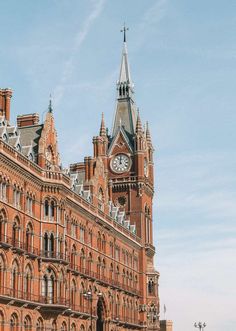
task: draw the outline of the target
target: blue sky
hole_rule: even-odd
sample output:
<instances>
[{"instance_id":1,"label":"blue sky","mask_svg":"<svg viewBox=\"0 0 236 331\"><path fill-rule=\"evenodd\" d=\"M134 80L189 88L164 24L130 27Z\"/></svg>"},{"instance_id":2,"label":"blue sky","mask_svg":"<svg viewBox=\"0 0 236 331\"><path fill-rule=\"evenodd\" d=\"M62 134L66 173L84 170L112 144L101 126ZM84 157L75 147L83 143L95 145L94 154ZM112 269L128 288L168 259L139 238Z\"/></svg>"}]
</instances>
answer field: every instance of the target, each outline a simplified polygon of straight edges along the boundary
<instances>
[{"instance_id":1,"label":"blue sky","mask_svg":"<svg viewBox=\"0 0 236 331\"><path fill-rule=\"evenodd\" d=\"M14 91L12 102L12 122L17 114L37 112L42 116L48 105L49 93L53 95L54 110L61 156L64 165L82 160L85 155L92 154L92 136L97 134L102 111L104 113L107 126L111 127L115 104L115 84L118 76L123 38L119 32L125 20L130 29L128 33L128 47L132 78L135 84L136 99L143 122L149 120L155 148L156 188L154 211L155 231L154 235L157 248L156 265L161 274L160 283L161 308L166 303L168 318L174 320L174 331L185 331L194 330L193 323L199 320L206 321L208 331L234 331L236 322L236 288L235 284L236 266L236 159L235 150L236 132L235 90L236 82L236 48L235 44L236 26L236 1L198 0L200 1L179 0L81 1L65 0L19 1L1 1L0 19L1 23L0 36L1 41L0 58L0 87L11 87Z\"/></svg>"}]
</instances>

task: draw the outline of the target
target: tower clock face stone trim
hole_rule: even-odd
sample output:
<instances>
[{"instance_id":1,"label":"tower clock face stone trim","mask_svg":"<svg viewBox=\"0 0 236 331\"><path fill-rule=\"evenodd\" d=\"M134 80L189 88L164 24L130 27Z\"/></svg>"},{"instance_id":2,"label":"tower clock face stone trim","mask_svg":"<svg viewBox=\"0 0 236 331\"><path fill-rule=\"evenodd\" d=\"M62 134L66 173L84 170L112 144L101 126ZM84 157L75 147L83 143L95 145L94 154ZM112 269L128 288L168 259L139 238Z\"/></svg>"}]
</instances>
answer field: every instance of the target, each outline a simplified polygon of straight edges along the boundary
<instances>
[{"instance_id":1,"label":"tower clock face stone trim","mask_svg":"<svg viewBox=\"0 0 236 331\"><path fill-rule=\"evenodd\" d=\"M114 156L113 157L110 161L110 166L111 170L115 173L119 173L120 174L129 171L131 167L131 159L129 155L123 153L119 153Z\"/></svg>"}]
</instances>

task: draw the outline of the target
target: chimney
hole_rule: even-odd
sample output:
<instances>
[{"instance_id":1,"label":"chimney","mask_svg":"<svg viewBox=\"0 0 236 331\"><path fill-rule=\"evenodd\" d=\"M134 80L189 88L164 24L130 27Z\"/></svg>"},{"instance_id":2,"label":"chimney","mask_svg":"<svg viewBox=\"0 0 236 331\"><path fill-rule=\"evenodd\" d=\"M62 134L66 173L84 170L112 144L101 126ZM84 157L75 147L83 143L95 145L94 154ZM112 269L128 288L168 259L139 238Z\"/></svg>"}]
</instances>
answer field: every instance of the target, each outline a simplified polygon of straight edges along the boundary
<instances>
[{"instance_id":1,"label":"chimney","mask_svg":"<svg viewBox=\"0 0 236 331\"><path fill-rule=\"evenodd\" d=\"M22 127L31 126L39 124L39 114L35 113L31 114L19 115L17 117L17 125L18 127Z\"/></svg>"},{"instance_id":2,"label":"chimney","mask_svg":"<svg viewBox=\"0 0 236 331\"><path fill-rule=\"evenodd\" d=\"M9 88L5 88L7 89L0 89L0 116L4 116L7 121L11 120L10 119L10 100L12 96L12 90Z\"/></svg>"}]
</instances>

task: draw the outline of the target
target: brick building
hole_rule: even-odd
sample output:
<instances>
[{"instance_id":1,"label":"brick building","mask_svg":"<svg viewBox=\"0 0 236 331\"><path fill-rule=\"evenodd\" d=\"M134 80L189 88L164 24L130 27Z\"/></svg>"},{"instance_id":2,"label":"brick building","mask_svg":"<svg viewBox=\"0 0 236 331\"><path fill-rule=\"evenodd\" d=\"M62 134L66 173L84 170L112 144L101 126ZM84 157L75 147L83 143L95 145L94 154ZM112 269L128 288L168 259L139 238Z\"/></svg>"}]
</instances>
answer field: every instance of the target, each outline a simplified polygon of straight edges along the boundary
<instances>
[{"instance_id":1,"label":"brick building","mask_svg":"<svg viewBox=\"0 0 236 331\"><path fill-rule=\"evenodd\" d=\"M40 123L38 114L18 115L16 126L10 124L10 102L13 92L9 89L0 89L0 330L38 330L82 331L87 330L112 331L129 330L159 330L158 272L154 268L153 261L155 250L153 245L152 204L154 189L153 166L153 148L148 125L144 129L135 103L133 86L130 74L125 36L125 31L120 72L117 88L116 109L112 131L109 135L102 115L99 135L93 138L94 157L85 157L83 162L71 164L68 170L61 168L51 101L44 122Z\"/></svg>"}]
</instances>

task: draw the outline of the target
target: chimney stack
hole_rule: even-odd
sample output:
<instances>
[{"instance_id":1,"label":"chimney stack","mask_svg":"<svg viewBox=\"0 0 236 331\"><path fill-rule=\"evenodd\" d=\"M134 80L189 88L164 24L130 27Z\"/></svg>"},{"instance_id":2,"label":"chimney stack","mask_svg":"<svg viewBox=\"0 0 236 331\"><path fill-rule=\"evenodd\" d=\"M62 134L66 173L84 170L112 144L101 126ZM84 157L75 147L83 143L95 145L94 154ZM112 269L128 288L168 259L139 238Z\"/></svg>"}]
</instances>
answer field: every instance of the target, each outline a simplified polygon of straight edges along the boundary
<instances>
[{"instance_id":1,"label":"chimney stack","mask_svg":"<svg viewBox=\"0 0 236 331\"><path fill-rule=\"evenodd\" d=\"M39 124L39 114L35 113L31 114L19 115L17 117L17 125L18 127L22 127L31 126Z\"/></svg>"},{"instance_id":2,"label":"chimney stack","mask_svg":"<svg viewBox=\"0 0 236 331\"><path fill-rule=\"evenodd\" d=\"M12 90L9 88L5 88L7 89L0 89L0 116L4 116L7 121L11 120L10 119L10 100L12 96Z\"/></svg>"}]
</instances>

